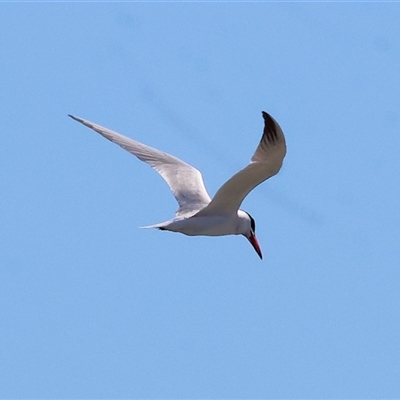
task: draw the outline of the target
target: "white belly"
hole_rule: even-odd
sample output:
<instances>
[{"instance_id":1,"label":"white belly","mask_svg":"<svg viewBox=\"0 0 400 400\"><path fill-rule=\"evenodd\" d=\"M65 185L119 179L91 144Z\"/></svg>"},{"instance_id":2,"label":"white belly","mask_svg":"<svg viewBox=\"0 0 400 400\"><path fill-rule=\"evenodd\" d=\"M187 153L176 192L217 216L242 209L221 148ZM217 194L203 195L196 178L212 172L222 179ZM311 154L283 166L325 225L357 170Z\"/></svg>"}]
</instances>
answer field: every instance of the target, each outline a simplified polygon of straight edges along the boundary
<instances>
[{"instance_id":1,"label":"white belly","mask_svg":"<svg viewBox=\"0 0 400 400\"><path fill-rule=\"evenodd\" d=\"M173 221L169 224L163 227L164 229L185 234L191 236L218 236L234 234L238 234L238 227L236 215L231 216L194 217L192 217L176 221Z\"/></svg>"}]
</instances>

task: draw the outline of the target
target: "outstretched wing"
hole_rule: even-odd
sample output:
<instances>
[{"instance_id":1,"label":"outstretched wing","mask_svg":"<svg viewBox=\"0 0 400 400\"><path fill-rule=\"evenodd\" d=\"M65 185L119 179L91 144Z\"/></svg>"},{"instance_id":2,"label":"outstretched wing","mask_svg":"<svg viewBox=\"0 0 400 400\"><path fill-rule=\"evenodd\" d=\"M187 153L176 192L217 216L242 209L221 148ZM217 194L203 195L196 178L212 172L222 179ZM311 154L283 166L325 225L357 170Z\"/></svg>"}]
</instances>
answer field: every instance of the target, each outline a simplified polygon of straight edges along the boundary
<instances>
[{"instance_id":1,"label":"outstretched wing","mask_svg":"<svg viewBox=\"0 0 400 400\"><path fill-rule=\"evenodd\" d=\"M249 165L237 173L231 178L219 189L214 197L207 207L200 211L197 215L223 214L235 212L240 206L242 202L249 192L264 181L277 173L281 168L286 151L286 147L284 135L282 130L278 123L266 112L262 112L265 124L263 134L260 142L253 156Z\"/></svg>"},{"instance_id":2,"label":"outstretched wing","mask_svg":"<svg viewBox=\"0 0 400 400\"><path fill-rule=\"evenodd\" d=\"M206 190L201 173L195 168L173 156L143 144L139 142L91 122L75 116L68 115L73 119L81 123L97 132L112 142L117 144L134 155L142 161L147 163L152 167L164 178L180 206L176 212L176 216L183 216L188 214L192 214L205 207L211 200Z\"/></svg>"}]
</instances>

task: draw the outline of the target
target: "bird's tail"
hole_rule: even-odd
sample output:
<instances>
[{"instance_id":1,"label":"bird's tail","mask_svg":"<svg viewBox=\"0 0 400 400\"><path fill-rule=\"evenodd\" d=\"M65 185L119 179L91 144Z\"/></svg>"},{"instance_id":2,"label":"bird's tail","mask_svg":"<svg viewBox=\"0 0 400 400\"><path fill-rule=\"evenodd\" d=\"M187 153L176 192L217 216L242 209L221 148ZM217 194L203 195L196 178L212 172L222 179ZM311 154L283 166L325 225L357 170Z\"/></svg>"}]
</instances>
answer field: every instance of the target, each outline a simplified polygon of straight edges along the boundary
<instances>
[{"instance_id":1,"label":"bird's tail","mask_svg":"<svg viewBox=\"0 0 400 400\"><path fill-rule=\"evenodd\" d=\"M150 229L155 228L163 230L165 230L167 225L171 222L170 221L166 221L164 222L163 222L156 224L145 226L139 227L142 229Z\"/></svg>"}]
</instances>

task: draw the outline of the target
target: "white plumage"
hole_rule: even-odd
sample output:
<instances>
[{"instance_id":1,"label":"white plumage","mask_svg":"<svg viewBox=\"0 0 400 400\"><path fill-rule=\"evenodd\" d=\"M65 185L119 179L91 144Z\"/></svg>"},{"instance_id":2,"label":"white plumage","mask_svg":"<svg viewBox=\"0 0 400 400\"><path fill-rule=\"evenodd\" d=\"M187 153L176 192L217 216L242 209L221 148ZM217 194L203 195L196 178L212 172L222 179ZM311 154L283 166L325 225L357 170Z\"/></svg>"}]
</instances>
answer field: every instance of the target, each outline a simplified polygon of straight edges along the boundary
<instances>
[{"instance_id":1,"label":"white plumage","mask_svg":"<svg viewBox=\"0 0 400 400\"><path fill-rule=\"evenodd\" d=\"M255 226L254 219L246 212L239 209L242 202L249 192L265 180L274 175L280 170L286 151L286 146L283 132L278 123L267 113L263 111L264 129L262 137L249 165L237 173L219 188L212 201L206 190L201 173L195 168L173 156L143 144L137 141L81 118L69 115L73 119L96 131L106 138L120 146L151 166L162 176L169 186L179 205L175 218L149 227L178 232L193 236L199 235L216 236L235 234L242 234L249 240L262 259L261 250L255 235Z\"/></svg>"}]
</instances>

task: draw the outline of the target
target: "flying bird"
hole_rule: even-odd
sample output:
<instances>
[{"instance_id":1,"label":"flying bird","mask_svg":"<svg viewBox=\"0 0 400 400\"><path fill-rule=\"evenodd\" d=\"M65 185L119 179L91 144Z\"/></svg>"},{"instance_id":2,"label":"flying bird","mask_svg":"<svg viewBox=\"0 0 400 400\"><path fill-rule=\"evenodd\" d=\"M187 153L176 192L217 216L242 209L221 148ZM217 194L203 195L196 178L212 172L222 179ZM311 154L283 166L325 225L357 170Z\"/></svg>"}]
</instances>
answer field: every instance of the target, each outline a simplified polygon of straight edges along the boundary
<instances>
[{"instance_id":1,"label":"flying bird","mask_svg":"<svg viewBox=\"0 0 400 400\"><path fill-rule=\"evenodd\" d=\"M112 142L117 144L154 168L165 180L176 199L179 205L174 218L167 221L145 227L183 233L190 236L203 235L207 236L242 235L247 238L261 259L262 255L261 249L255 234L255 220L248 212L240 209L241 204L250 191L267 179L278 173L282 165L286 152L286 145L283 131L277 122L266 112L262 112L264 123L264 130L259 144L248 165L234 175L220 187L212 200L207 192L200 171L190 165L171 155L146 145L89 121L75 116L68 115L73 119L94 130Z\"/></svg>"}]
</instances>

